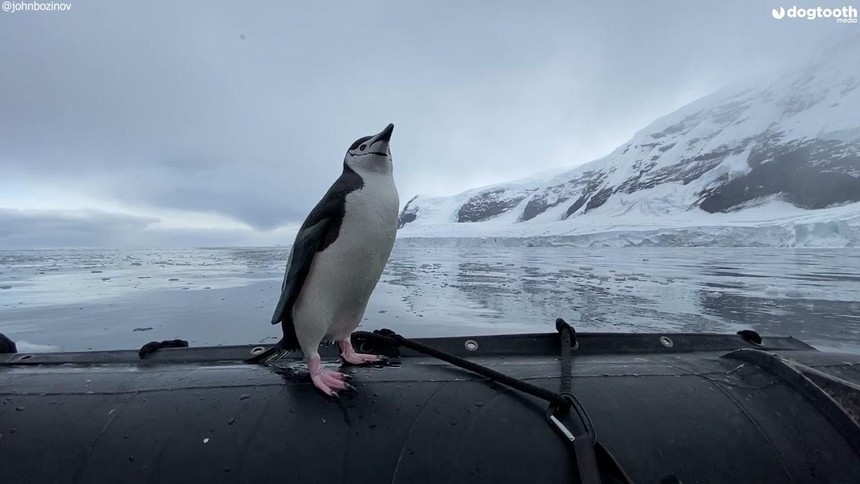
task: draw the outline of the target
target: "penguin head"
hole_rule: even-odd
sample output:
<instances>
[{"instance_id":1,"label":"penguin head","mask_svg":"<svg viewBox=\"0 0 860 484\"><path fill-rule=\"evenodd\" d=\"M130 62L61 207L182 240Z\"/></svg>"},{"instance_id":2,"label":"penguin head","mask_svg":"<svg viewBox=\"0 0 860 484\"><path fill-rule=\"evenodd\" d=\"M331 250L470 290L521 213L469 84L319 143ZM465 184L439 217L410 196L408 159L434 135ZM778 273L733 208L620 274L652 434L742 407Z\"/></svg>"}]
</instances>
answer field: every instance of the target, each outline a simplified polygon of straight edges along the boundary
<instances>
[{"instance_id":1,"label":"penguin head","mask_svg":"<svg viewBox=\"0 0 860 484\"><path fill-rule=\"evenodd\" d=\"M389 124L384 130L373 136L367 136L357 139L348 149L344 159L344 165L360 174L371 172L389 174L392 172L393 168L389 146L390 139L394 128L394 124Z\"/></svg>"}]
</instances>

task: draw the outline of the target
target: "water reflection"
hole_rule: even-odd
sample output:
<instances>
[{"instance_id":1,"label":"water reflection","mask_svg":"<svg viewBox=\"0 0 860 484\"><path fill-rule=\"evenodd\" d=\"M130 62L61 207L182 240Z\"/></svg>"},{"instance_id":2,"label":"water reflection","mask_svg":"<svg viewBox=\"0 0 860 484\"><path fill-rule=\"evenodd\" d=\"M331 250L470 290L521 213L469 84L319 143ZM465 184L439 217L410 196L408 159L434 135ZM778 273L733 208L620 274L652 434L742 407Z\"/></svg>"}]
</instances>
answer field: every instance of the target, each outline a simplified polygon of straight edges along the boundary
<instances>
[{"instance_id":1,"label":"water reflection","mask_svg":"<svg viewBox=\"0 0 860 484\"><path fill-rule=\"evenodd\" d=\"M860 313L856 297L860 292L860 250L837 250L824 254L814 250L761 249L708 249L676 248L583 250L564 248L535 248L484 250L420 249L399 249L384 275L384 285L401 286L401 298L408 311L431 317L439 324L438 328L428 323L410 325L403 321L382 321L416 334L467 334L480 328L483 332L534 331L549 325L557 317L564 317L583 330L606 331L662 331L723 332L751 328L770 334L791 334L815 342L859 346Z\"/></svg>"},{"instance_id":2,"label":"water reflection","mask_svg":"<svg viewBox=\"0 0 860 484\"><path fill-rule=\"evenodd\" d=\"M749 328L768 334L790 334L813 343L860 349L860 249L826 250L677 248L598 249L550 248L450 249L397 247L393 253L366 313L363 329L387 327L411 336L430 336L552 331L556 317L564 317L582 331L665 331L726 332ZM57 338L69 349L136 347L142 335L133 328L153 327L146 339L187 338L197 345L251 343L278 336L279 329L267 324L279 293L288 248L194 249L0 251L0 330L34 342L54 345Z\"/></svg>"}]
</instances>

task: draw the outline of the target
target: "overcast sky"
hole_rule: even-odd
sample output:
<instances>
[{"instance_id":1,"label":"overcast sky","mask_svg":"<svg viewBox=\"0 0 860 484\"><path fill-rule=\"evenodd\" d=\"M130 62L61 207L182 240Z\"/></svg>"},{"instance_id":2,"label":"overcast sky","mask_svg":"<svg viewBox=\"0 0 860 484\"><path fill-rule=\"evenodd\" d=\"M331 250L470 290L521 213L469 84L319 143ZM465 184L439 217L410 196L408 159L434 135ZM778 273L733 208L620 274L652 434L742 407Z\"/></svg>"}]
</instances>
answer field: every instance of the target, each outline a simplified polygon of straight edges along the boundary
<instances>
[{"instance_id":1,"label":"overcast sky","mask_svg":"<svg viewBox=\"0 0 860 484\"><path fill-rule=\"evenodd\" d=\"M416 193L441 195L591 161L606 154L656 118L736 80L742 80L858 33L860 26L825 21L773 20L770 8L790 5L843 6L840 2L718 1L390 1L282 2L162 1L128 2L70 0L71 11L0 13L0 247L261 244L290 243L298 225L341 171L344 152L353 139L378 132L389 122L395 123L392 150L402 205Z\"/></svg>"}]
</instances>

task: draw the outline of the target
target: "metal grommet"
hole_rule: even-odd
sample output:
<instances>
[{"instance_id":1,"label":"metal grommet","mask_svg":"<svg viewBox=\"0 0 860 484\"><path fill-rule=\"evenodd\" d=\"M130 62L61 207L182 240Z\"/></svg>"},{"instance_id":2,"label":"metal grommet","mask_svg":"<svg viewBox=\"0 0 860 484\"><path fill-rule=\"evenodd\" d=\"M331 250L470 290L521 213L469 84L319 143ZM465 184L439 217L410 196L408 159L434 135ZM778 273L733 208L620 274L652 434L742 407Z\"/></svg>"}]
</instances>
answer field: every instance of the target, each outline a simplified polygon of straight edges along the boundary
<instances>
[{"instance_id":1,"label":"metal grommet","mask_svg":"<svg viewBox=\"0 0 860 484\"><path fill-rule=\"evenodd\" d=\"M477 351L478 347L479 347L478 343L474 340L470 340L472 339L466 341L464 345L467 351Z\"/></svg>"},{"instance_id":2,"label":"metal grommet","mask_svg":"<svg viewBox=\"0 0 860 484\"><path fill-rule=\"evenodd\" d=\"M265 348L261 346L258 346L251 349L251 354L254 355L258 355L264 352L265 350Z\"/></svg>"},{"instance_id":3,"label":"metal grommet","mask_svg":"<svg viewBox=\"0 0 860 484\"><path fill-rule=\"evenodd\" d=\"M661 336L659 339L660 342L664 347L669 348L673 347L673 342L669 337L665 336Z\"/></svg>"}]
</instances>

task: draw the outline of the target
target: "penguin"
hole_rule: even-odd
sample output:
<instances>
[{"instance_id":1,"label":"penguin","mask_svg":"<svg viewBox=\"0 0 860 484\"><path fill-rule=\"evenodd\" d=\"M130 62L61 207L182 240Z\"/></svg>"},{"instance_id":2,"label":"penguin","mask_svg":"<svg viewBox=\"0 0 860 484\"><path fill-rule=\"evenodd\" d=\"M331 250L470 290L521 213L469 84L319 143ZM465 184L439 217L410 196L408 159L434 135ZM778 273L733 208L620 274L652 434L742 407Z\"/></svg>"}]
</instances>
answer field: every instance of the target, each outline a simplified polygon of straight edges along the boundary
<instances>
[{"instance_id":1,"label":"penguin","mask_svg":"<svg viewBox=\"0 0 860 484\"><path fill-rule=\"evenodd\" d=\"M12 354L17 353L17 347L14 341L4 335L4 334L0 333L0 354L10 353Z\"/></svg>"},{"instance_id":2,"label":"penguin","mask_svg":"<svg viewBox=\"0 0 860 484\"><path fill-rule=\"evenodd\" d=\"M393 167L389 144L395 126L391 123L377 135L359 138L349 146L344 158L342 173L308 215L298 232L288 258L280 296L271 321L282 326L283 337L275 346L248 361L256 363L278 360L288 351L300 349L305 357L313 384L327 396L336 396L338 390L354 390L347 382L348 376L340 372L329 370L322 366L318 349L322 341L332 341L338 344L343 362L357 365L382 361L383 357L356 352L351 343L350 335L361 322L371 295L384 269L394 244L398 224L399 196L393 177Z\"/></svg>"}]
</instances>

